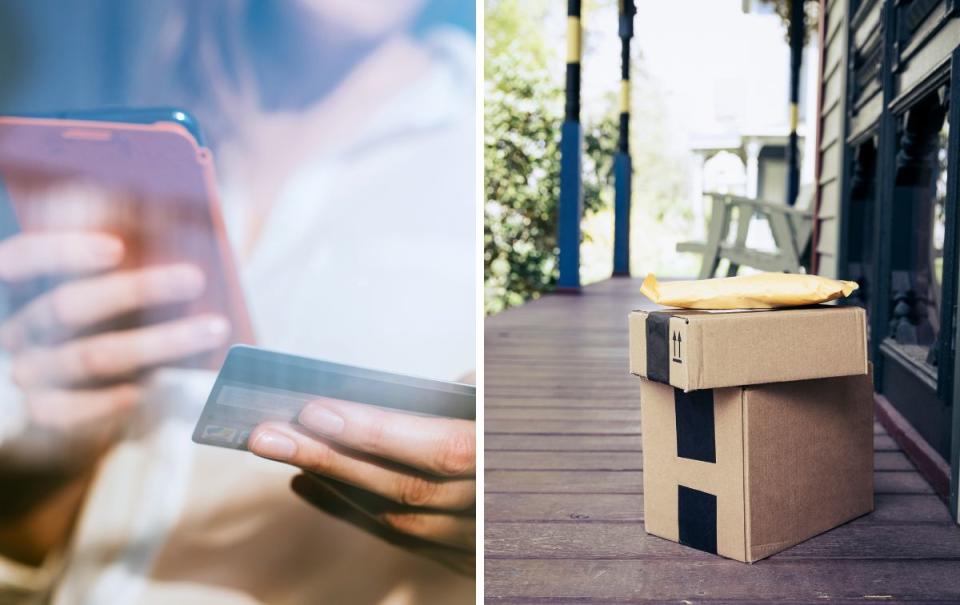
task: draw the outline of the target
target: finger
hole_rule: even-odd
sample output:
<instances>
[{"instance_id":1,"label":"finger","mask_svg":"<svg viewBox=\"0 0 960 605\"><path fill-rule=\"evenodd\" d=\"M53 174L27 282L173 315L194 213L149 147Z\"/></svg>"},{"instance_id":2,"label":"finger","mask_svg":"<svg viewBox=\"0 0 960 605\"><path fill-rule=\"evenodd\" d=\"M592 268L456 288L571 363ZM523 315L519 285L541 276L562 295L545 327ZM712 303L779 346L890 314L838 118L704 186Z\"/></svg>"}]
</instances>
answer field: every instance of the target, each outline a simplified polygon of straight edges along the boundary
<instances>
[{"instance_id":1,"label":"finger","mask_svg":"<svg viewBox=\"0 0 960 605\"><path fill-rule=\"evenodd\" d=\"M64 232L31 233L19 234L0 242L0 280L18 282L46 275L66 275L86 273L108 269L119 264L125 254L122 240L108 234L89 232Z\"/></svg>"},{"instance_id":2,"label":"finger","mask_svg":"<svg viewBox=\"0 0 960 605\"><path fill-rule=\"evenodd\" d=\"M387 542L405 550L430 558L467 576L474 576L476 572L474 558L472 549L455 548L392 530L378 517L371 515L351 501L358 498L346 498L343 492L357 489L343 483L310 473L303 473L292 478L291 485L294 492L313 505L337 518L350 523ZM366 492L362 492L365 496L376 497Z\"/></svg>"},{"instance_id":3,"label":"finger","mask_svg":"<svg viewBox=\"0 0 960 605\"><path fill-rule=\"evenodd\" d=\"M394 502L408 506L450 510L463 510L475 505L475 481L468 479L446 479L423 474L385 462L378 461L366 455L355 453L307 434L293 426L280 423L266 423L256 428L250 437L249 446L251 451L260 456L289 463L308 470L339 480L382 496Z\"/></svg>"},{"instance_id":4,"label":"finger","mask_svg":"<svg viewBox=\"0 0 960 605\"><path fill-rule=\"evenodd\" d=\"M458 516L447 513L428 511L394 511L381 514L380 518L386 525L396 531L426 540L443 544L456 548L471 551L475 549L475 518L471 516Z\"/></svg>"},{"instance_id":5,"label":"finger","mask_svg":"<svg viewBox=\"0 0 960 605\"><path fill-rule=\"evenodd\" d=\"M308 473L294 478L292 486L299 495L315 505L331 512L336 510L341 517L343 506L352 507L369 518L394 530L409 536L473 552L475 544L475 517L438 512L399 506L388 502L367 492L337 481ZM380 500L371 506L367 505L373 500Z\"/></svg>"},{"instance_id":6,"label":"finger","mask_svg":"<svg viewBox=\"0 0 960 605\"><path fill-rule=\"evenodd\" d=\"M69 282L34 300L12 318L0 326L0 345L12 351L18 351L31 344L48 343L105 320L141 308L191 300L200 295L205 287L204 273L192 265L180 264L114 273L103 276Z\"/></svg>"},{"instance_id":7,"label":"finger","mask_svg":"<svg viewBox=\"0 0 960 605\"><path fill-rule=\"evenodd\" d=\"M214 349L224 344L229 333L229 323L220 315L202 315L126 331L109 333L76 340L54 348L40 348L28 350L14 359L12 374L14 381L23 388L39 385L56 385L77 384L126 376L137 371Z\"/></svg>"},{"instance_id":8,"label":"finger","mask_svg":"<svg viewBox=\"0 0 960 605\"><path fill-rule=\"evenodd\" d=\"M299 415L299 422L309 430L350 448L384 458L440 476L457 477L474 476L476 467L475 438L476 423L465 420L420 416L402 412L396 412L373 406L325 398L308 404Z\"/></svg>"},{"instance_id":9,"label":"finger","mask_svg":"<svg viewBox=\"0 0 960 605\"><path fill-rule=\"evenodd\" d=\"M75 428L79 425L98 423L107 418L112 418L133 408L142 396L142 389L134 384L126 383L100 389L78 390L52 390L29 394L26 402L32 423L41 427L65 430Z\"/></svg>"}]
</instances>

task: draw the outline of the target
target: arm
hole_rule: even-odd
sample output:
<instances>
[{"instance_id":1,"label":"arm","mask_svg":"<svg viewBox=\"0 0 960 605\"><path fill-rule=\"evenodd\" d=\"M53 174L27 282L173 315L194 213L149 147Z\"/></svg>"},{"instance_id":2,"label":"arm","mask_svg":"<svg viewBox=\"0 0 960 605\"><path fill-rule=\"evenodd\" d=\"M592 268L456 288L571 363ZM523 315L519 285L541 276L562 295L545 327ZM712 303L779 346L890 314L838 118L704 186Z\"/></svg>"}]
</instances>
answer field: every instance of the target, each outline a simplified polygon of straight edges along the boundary
<instances>
[{"instance_id":1,"label":"arm","mask_svg":"<svg viewBox=\"0 0 960 605\"><path fill-rule=\"evenodd\" d=\"M30 301L0 323L0 345L10 354L9 377L21 400L25 426L0 442L0 556L35 564L66 542L99 458L109 448L142 395L136 377L143 370L165 362L218 347L227 335L225 320L218 316L199 316L123 331L89 334L90 330L117 316L148 306L189 300L201 294L204 286L203 274L191 266L176 265L115 272L123 256L123 244L113 237L88 232L21 234L0 243L0 280L13 284L46 276L69 277L68 281Z\"/></svg>"}]
</instances>

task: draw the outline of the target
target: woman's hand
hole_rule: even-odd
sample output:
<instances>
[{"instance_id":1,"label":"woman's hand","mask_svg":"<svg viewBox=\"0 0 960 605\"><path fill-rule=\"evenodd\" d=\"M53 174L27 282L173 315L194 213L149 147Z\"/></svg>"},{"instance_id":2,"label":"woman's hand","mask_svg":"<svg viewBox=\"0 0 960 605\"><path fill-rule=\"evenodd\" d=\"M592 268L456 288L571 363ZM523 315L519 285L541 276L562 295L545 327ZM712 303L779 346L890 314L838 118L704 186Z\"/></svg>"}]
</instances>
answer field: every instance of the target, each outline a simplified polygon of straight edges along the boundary
<instances>
[{"instance_id":1,"label":"woman's hand","mask_svg":"<svg viewBox=\"0 0 960 605\"><path fill-rule=\"evenodd\" d=\"M388 540L421 552L469 574L474 572L476 475L475 423L471 421L413 415L368 405L328 399L311 402L301 413L298 425L263 423L250 435L250 450L263 457L290 463L309 472L294 479L294 489L313 503ZM361 514L357 515L342 506L345 501Z\"/></svg>"},{"instance_id":2,"label":"woman's hand","mask_svg":"<svg viewBox=\"0 0 960 605\"><path fill-rule=\"evenodd\" d=\"M124 256L123 242L112 236L90 232L23 233L0 242L0 280L7 283L25 282L44 277L72 278L27 303L0 324L0 345L12 355L12 380L22 391L32 426L64 434L73 443L80 437L95 436L99 442L141 397L135 374L146 368L219 347L225 340L230 327L224 318L214 315L191 317L134 329L79 336L86 331L122 314L144 308L196 299L206 286L203 274L191 265L170 265L123 271L116 270Z\"/></svg>"}]
</instances>

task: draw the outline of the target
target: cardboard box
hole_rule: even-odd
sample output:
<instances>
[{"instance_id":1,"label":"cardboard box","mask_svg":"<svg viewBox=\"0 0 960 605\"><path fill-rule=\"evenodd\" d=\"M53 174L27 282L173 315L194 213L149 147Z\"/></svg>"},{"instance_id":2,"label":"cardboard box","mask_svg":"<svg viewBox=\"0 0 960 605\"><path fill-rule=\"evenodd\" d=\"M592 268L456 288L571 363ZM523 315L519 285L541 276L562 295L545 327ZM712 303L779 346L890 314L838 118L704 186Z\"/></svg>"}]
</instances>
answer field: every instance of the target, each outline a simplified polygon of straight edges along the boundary
<instances>
[{"instance_id":1,"label":"cardboard box","mask_svg":"<svg viewBox=\"0 0 960 605\"><path fill-rule=\"evenodd\" d=\"M816 306L794 309L723 312L678 310L635 311L630 314L630 369L634 374L688 391L713 388L866 374L868 365L865 312L862 308L851 306Z\"/></svg>"},{"instance_id":2,"label":"cardboard box","mask_svg":"<svg viewBox=\"0 0 960 605\"><path fill-rule=\"evenodd\" d=\"M644 379L641 388L645 525L649 533L699 549L746 562L757 561L873 510L873 415L872 382L869 373L865 375L688 392Z\"/></svg>"}]
</instances>

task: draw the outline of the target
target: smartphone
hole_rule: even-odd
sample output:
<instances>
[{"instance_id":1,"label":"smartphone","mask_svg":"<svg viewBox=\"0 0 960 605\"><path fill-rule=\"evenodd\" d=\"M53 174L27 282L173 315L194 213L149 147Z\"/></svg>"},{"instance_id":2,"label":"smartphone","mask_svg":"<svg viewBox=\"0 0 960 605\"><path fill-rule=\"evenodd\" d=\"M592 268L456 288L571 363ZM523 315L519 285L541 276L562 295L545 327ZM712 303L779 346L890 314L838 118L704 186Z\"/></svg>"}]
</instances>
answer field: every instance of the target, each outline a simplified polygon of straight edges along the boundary
<instances>
[{"instance_id":1,"label":"smartphone","mask_svg":"<svg viewBox=\"0 0 960 605\"><path fill-rule=\"evenodd\" d=\"M198 122L192 114L184 110L170 107L132 108L118 107L105 107L105 108L51 112L25 113L12 114L7 117L71 120L85 120L103 122L112 122L150 124L161 122L177 124L184 128L194 139L199 147L205 146L204 138ZM0 240L20 232L19 225L7 191L2 179L0 179Z\"/></svg>"},{"instance_id":2,"label":"smartphone","mask_svg":"<svg viewBox=\"0 0 960 605\"><path fill-rule=\"evenodd\" d=\"M181 109L172 107L122 107L118 106L92 109L17 114L12 117L41 118L67 120L85 120L89 121L137 124L172 123L183 127L194 139L199 147L205 147L204 138L198 121L191 113Z\"/></svg>"},{"instance_id":3,"label":"smartphone","mask_svg":"<svg viewBox=\"0 0 960 605\"><path fill-rule=\"evenodd\" d=\"M166 108L134 110L112 109L39 116L0 116L0 176L7 200L5 237L20 231L89 230L114 234L124 241L126 252L121 270L186 261L199 267L207 276L207 287L202 297L195 301L139 310L89 329L88 333L127 329L201 313L216 312L225 315L232 324L231 343L254 343L253 331L232 252L223 223L211 151L202 145L203 139L195 119L184 111ZM17 285L9 295L11 311L59 283L56 279ZM178 366L218 368L228 351L226 345L221 350L182 361Z\"/></svg>"}]
</instances>

